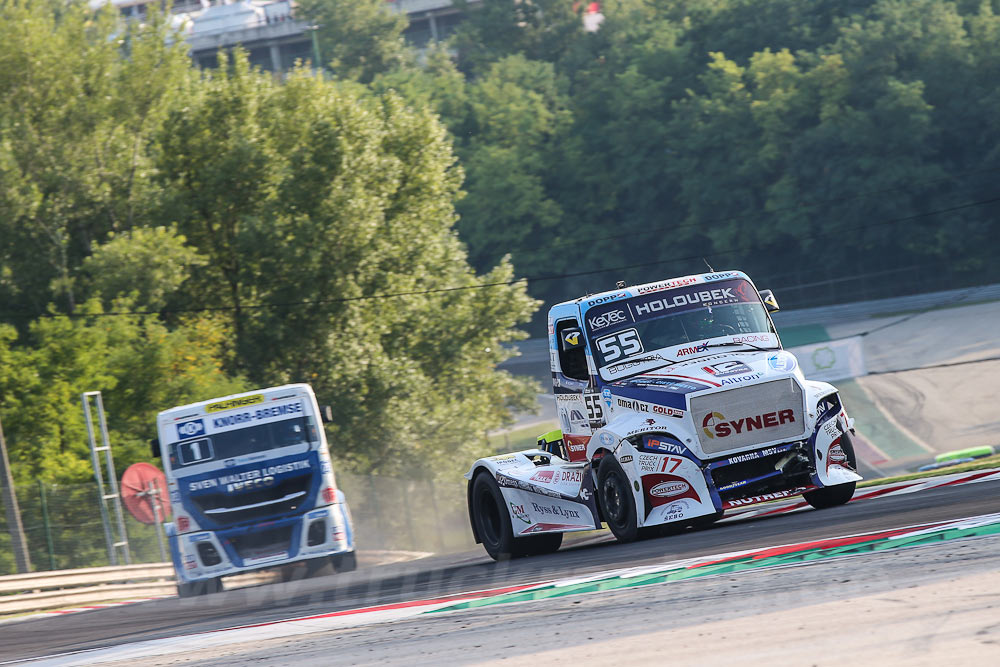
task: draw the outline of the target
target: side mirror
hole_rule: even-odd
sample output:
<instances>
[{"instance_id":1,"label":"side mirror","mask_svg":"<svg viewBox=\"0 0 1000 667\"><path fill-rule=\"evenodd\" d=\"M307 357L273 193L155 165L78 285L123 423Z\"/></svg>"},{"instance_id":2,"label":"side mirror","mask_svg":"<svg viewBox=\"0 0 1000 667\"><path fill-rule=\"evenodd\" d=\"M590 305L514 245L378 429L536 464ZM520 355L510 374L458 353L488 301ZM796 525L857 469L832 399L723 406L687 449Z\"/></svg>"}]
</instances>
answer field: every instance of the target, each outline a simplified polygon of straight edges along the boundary
<instances>
[{"instance_id":1,"label":"side mirror","mask_svg":"<svg viewBox=\"0 0 1000 667\"><path fill-rule=\"evenodd\" d=\"M777 301L771 290L759 290L759 295L766 309L769 313L778 312L779 308Z\"/></svg>"},{"instance_id":2,"label":"side mirror","mask_svg":"<svg viewBox=\"0 0 1000 667\"><path fill-rule=\"evenodd\" d=\"M159 438L155 438L149 441L151 453L153 458L161 458L161 448Z\"/></svg>"},{"instance_id":3,"label":"side mirror","mask_svg":"<svg viewBox=\"0 0 1000 667\"><path fill-rule=\"evenodd\" d=\"M583 347L584 343L584 337L581 329L577 327L570 327L563 330L560 334L560 343L562 351L567 351L577 349Z\"/></svg>"},{"instance_id":4,"label":"side mirror","mask_svg":"<svg viewBox=\"0 0 1000 667\"><path fill-rule=\"evenodd\" d=\"M333 415L332 406L328 405L320 406L320 415L322 423L331 423L333 420Z\"/></svg>"}]
</instances>

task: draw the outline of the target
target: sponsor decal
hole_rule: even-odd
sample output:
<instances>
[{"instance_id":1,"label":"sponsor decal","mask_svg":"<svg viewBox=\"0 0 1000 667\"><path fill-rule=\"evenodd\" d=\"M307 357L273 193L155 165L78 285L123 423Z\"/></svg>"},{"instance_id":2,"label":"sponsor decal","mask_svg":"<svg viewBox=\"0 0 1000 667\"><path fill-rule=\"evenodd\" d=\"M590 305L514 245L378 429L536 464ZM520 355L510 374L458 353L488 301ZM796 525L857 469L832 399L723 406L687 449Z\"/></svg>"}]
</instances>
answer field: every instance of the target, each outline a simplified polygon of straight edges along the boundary
<instances>
[{"instance_id":1,"label":"sponsor decal","mask_svg":"<svg viewBox=\"0 0 1000 667\"><path fill-rule=\"evenodd\" d=\"M194 556L185 556L185 565L186 569L194 569L198 566Z\"/></svg>"},{"instance_id":2,"label":"sponsor decal","mask_svg":"<svg viewBox=\"0 0 1000 667\"><path fill-rule=\"evenodd\" d=\"M614 445L615 439L611 434L606 432L602 432L600 436L600 441L604 446L610 446Z\"/></svg>"},{"instance_id":3,"label":"sponsor decal","mask_svg":"<svg viewBox=\"0 0 1000 667\"><path fill-rule=\"evenodd\" d=\"M808 486L782 491L778 491L770 493L738 499L734 499L723 503L723 509L728 509L734 507L754 504L771 500L786 498L809 490L815 487Z\"/></svg>"},{"instance_id":4,"label":"sponsor decal","mask_svg":"<svg viewBox=\"0 0 1000 667\"><path fill-rule=\"evenodd\" d=\"M264 402L264 396L260 394L231 399L206 405L205 410L207 413L211 413L231 410L257 404Z\"/></svg>"},{"instance_id":5,"label":"sponsor decal","mask_svg":"<svg viewBox=\"0 0 1000 667\"><path fill-rule=\"evenodd\" d=\"M529 478L532 481L543 483L552 483L556 471L550 470L543 470L537 472Z\"/></svg>"},{"instance_id":6,"label":"sponsor decal","mask_svg":"<svg viewBox=\"0 0 1000 667\"><path fill-rule=\"evenodd\" d=\"M704 417L702 426L704 434L710 439L727 437L734 434L775 427L788 423L795 423L794 410L786 409L748 417L740 418L734 421L728 419L719 412L710 412Z\"/></svg>"},{"instance_id":7,"label":"sponsor decal","mask_svg":"<svg viewBox=\"0 0 1000 667\"><path fill-rule=\"evenodd\" d=\"M589 307L612 301L629 296L628 292L621 292L616 294L600 297L587 301L586 304Z\"/></svg>"},{"instance_id":8,"label":"sponsor decal","mask_svg":"<svg viewBox=\"0 0 1000 667\"><path fill-rule=\"evenodd\" d=\"M550 505L544 505L533 502L531 504L533 512L540 515L549 515L562 518L579 519L581 518L579 511L554 504Z\"/></svg>"},{"instance_id":9,"label":"sponsor decal","mask_svg":"<svg viewBox=\"0 0 1000 667\"><path fill-rule=\"evenodd\" d=\"M714 364L703 366L702 370L711 375L718 377L730 376L751 373L753 369L741 361L735 360L730 360Z\"/></svg>"},{"instance_id":10,"label":"sponsor decal","mask_svg":"<svg viewBox=\"0 0 1000 667\"><path fill-rule=\"evenodd\" d=\"M647 448L674 454L684 454L687 452L687 448L678 442L671 442L661 438L655 438L651 437L646 439L644 446Z\"/></svg>"},{"instance_id":11,"label":"sponsor decal","mask_svg":"<svg viewBox=\"0 0 1000 667\"><path fill-rule=\"evenodd\" d=\"M533 484L531 482L512 477L501 473L497 473L496 478L498 483L501 487L518 489L542 495L559 498L561 494L551 489Z\"/></svg>"},{"instance_id":12,"label":"sponsor decal","mask_svg":"<svg viewBox=\"0 0 1000 667\"><path fill-rule=\"evenodd\" d=\"M190 519L185 516L177 516L176 520L177 528L180 532L185 532L190 526Z\"/></svg>"},{"instance_id":13,"label":"sponsor decal","mask_svg":"<svg viewBox=\"0 0 1000 667\"><path fill-rule=\"evenodd\" d=\"M579 469L573 469L571 470L564 470L558 471L558 482L563 483L567 482L574 483L581 483L583 480L583 471Z\"/></svg>"},{"instance_id":14,"label":"sponsor decal","mask_svg":"<svg viewBox=\"0 0 1000 667\"><path fill-rule=\"evenodd\" d=\"M676 502L672 502L665 508L663 518L664 522L674 521L683 519L689 502L686 500Z\"/></svg>"},{"instance_id":15,"label":"sponsor decal","mask_svg":"<svg viewBox=\"0 0 1000 667\"><path fill-rule=\"evenodd\" d=\"M650 512L653 508L686 498L690 499L697 503L701 502L697 492L688 481L679 476L667 474L650 474L642 476L642 486L645 492L647 500L646 506L647 510L645 516L649 516Z\"/></svg>"},{"instance_id":16,"label":"sponsor decal","mask_svg":"<svg viewBox=\"0 0 1000 667\"><path fill-rule=\"evenodd\" d=\"M840 444L839 437L832 445L828 451L827 455L826 468L828 473L831 466L839 466L848 469L851 467L847 456Z\"/></svg>"},{"instance_id":17,"label":"sponsor decal","mask_svg":"<svg viewBox=\"0 0 1000 667\"><path fill-rule=\"evenodd\" d=\"M627 463L631 463L633 460L633 456L631 455L624 455L619 458L619 461L623 464Z\"/></svg>"},{"instance_id":18,"label":"sponsor decal","mask_svg":"<svg viewBox=\"0 0 1000 667\"><path fill-rule=\"evenodd\" d=\"M696 306L721 302L733 302L739 298L733 292L733 288L724 288L685 293L673 296L650 300L635 305L635 313L636 317L667 311L680 307L691 306Z\"/></svg>"},{"instance_id":19,"label":"sponsor decal","mask_svg":"<svg viewBox=\"0 0 1000 667\"><path fill-rule=\"evenodd\" d=\"M702 276L704 281L708 282L732 278L739 276L739 272L725 272L719 273L706 275Z\"/></svg>"},{"instance_id":20,"label":"sponsor decal","mask_svg":"<svg viewBox=\"0 0 1000 667\"><path fill-rule=\"evenodd\" d=\"M628 318L624 310L612 310L595 317L588 318L588 325L592 331L596 331L612 325L627 322Z\"/></svg>"},{"instance_id":21,"label":"sponsor decal","mask_svg":"<svg viewBox=\"0 0 1000 667\"><path fill-rule=\"evenodd\" d=\"M740 334L732 337L733 342L749 343L773 343L773 337L769 334Z\"/></svg>"},{"instance_id":22,"label":"sponsor decal","mask_svg":"<svg viewBox=\"0 0 1000 667\"><path fill-rule=\"evenodd\" d=\"M205 434L205 427L202 419L194 419L196 420L187 421L176 425L179 440L199 436Z\"/></svg>"},{"instance_id":23,"label":"sponsor decal","mask_svg":"<svg viewBox=\"0 0 1000 667\"><path fill-rule=\"evenodd\" d=\"M737 384L744 382L762 379L761 378L761 373L754 374L738 377L720 379L720 384L723 386Z\"/></svg>"},{"instance_id":24,"label":"sponsor decal","mask_svg":"<svg viewBox=\"0 0 1000 667\"><path fill-rule=\"evenodd\" d=\"M508 455L500 455L487 458L499 467L505 467L517 464L520 460L517 455L510 454Z\"/></svg>"},{"instance_id":25,"label":"sponsor decal","mask_svg":"<svg viewBox=\"0 0 1000 667\"><path fill-rule=\"evenodd\" d=\"M529 525L531 522L527 514L523 505L516 505L512 503L509 503L511 509L512 515L521 521Z\"/></svg>"},{"instance_id":26,"label":"sponsor decal","mask_svg":"<svg viewBox=\"0 0 1000 667\"><path fill-rule=\"evenodd\" d=\"M257 410L238 413L221 417L217 417L212 420L213 428L219 429L254 421L270 419L275 417L301 415L303 412L302 404L299 402L294 403L263 408Z\"/></svg>"},{"instance_id":27,"label":"sponsor decal","mask_svg":"<svg viewBox=\"0 0 1000 667\"><path fill-rule=\"evenodd\" d=\"M684 414L683 410L637 400L615 397L617 407L627 409L635 412L650 413L679 418L683 418ZM653 424L655 421L646 420L648 424Z\"/></svg>"},{"instance_id":28,"label":"sponsor decal","mask_svg":"<svg viewBox=\"0 0 1000 667\"><path fill-rule=\"evenodd\" d=\"M322 509L311 512L307 514L307 518L312 519L323 517L327 515L327 509Z\"/></svg>"},{"instance_id":29,"label":"sponsor decal","mask_svg":"<svg viewBox=\"0 0 1000 667\"><path fill-rule=\"evenodd\" d=\"M580 452L586 450L586 445L581 443L570 443L568 446L569 450L575 452Z\"/></svg>"},{"instance_id":30,"label":"sponsor decal","mask_svg":"<svg viewBox=\"0 0 1000 667\"><path fill-rule=\"evenodd\" d=\"M171 504L177 504L181 502L181 496L179 490L171 490L169 495Z\"/></svg>"},{"instance_id":31,"label":"sponsor decal","mask_svg":"<svg viewBox=\"0 0 1000 667\"><path fill-rule=\"evenodd\" d=\"M792 446L785 446L783 447L773 447L757 451L749 452L731 457L726 460L726 464L736 464L758 459L789 450Z\"/></svg>"},{"instance_id":32,"label":"sponsor decal","mask_svg":"<svg viewBox=\"0 0 1000 667\"><path fill-rule=\"evenodd\" d=\"M591 497L591 492L586 488L581 488L579 495L581 499L585 501L589 501Z\"/></svg>"},{"instance_id":33,"label":"sponsor decal","mask_svg":"<svg viewBox=\"0 0 1000 667\"><path fill-rule=\"evenodd\" d=\"M236 460L234 459L226 459L224 462L224 467L228 468L235 467L236 465Z\"/></svg>"},{"instance_id":34,"label":"sponsor decal","mask_svg":"<svg viewBox=\"0 0 1000 667\"><path fill-rule=\"evenodd\" d=\"M650 488L650 495L659 498L668 498L680 495L688 492L691 488L689 484L683 480L678 481L662 482Z\"/></svg>"},{"instance_id":35,"label":"sponsor decal","mask_svg":"<svg viewBox=\"0 0 1000 667\"><path fill-rule=\"evenodd\" d=\"M721 282L714 285L696 285L680 288L668 295L650 294L641 294L630 300L629 308L635 322L676 312L683 312L711 306L739 303L760 303L759 297L746 280L736 279L728 282Z\"/></svg>"},{"instance_id":36,"label":"sponsor decal","mask_svg":"<svg viewBox=\"0 0 1000 667\"><path fill-rule=\"evenodd\" d=\"M634 288L637 294L644 294L661 291L678 287L688 286L697 282L699 280L695 277L684 277L650 284Z\"/></svg>"},{"instance_id":37,"label":"sponsor decal","mask_svg":"<svg viewBox=\"0 0 1000 667\"><path fill-rule=\"evenodd\" d=\"M638 461L640 470L644 472L658 472L659 470L661 458L659 455L651 454L640 454Z\"/></svg>"},{"instance_id":38,"label":"sponsor decal","mask_svg":"<svg viewBox=\"0 0 1000 667\"><path fill-rule=\"evenodd\" d=\"M198 533L189 536L188 538L189 542L194 543L206 541L210 541L212 536L208 533Z\"/></svg>"},{"instance_id":39,"label":"sponsor decal","mask_svg":"<svg viewBox=\"0 0 1000 667\"><path fill-rule=\"evenodd\" d=\"M606 405L609 407L612 405L612 394L610 388L604 388L601 395Z\"/></svg>"},{"instance_id":40,"label":"sponsor decal","mask_svg":"<svg viewBox=\"0 0 1000 667\"><path fill-rule=\"evenodd\" d=\"M309 468L310 464L305 460L265 467L258 469L223 475L217 478L211 478L188 482L189 492L225 487L226 492L230 492L253 488L259 488L273 485L275 475L286 473Z\"/></svg>"},{"instance_id":41,"label":"sponsor decal","mask_svg":"<svg viewBox=\"0 0 1000 667\"><path fill-rule=\"evenodd\" d=\"M578 346L580 343L580 332L576 330L572 330L565 333L563 339L566 343L572 346Z\"/></svg>"},{"instance_id":42,"label":"sponsor decal","mask_svg":"<svg viewBox=\"0 0 1000 667\"><path fill-rule=\"evenodd\" d=\"M776 371L789 372L795 369L796 365L795 359L791 354L785 353L776 353L769 356L767 360L769 367Z\"/></svg>"},{"instance_id":43,"label":"sponsor decal","mask_svg":"<svg viewBox=\"0 0 1000 667\"><path fill-rule=\"evenodd\" d=\"M835 440L841 436L841 432L836 423L836 419L832 419L824 423L823 428L824 432L833 440Z\"/></svg>"},{"instance_id":44,"label":"sponsor decal","mask_svg":"<svg viewBox=\"0 0 1000 667\"><path fill-rule=\"evenodd\" d=\"M674 473L686 459L672 456L663 456L652 454L647 455L640 455L640 469L645 472Z\"/></svg>"},{"instance_id":45,"label":"sponsor decal","mask_svg":"<svg viewBox=\"0 0 1000 667\"><path fill-rule=\"evenodd\" d=\"M690 355L699 353L707 351L708 347L708 343L706 342L698 346L681 348L676 352L676 357L690 356Z\"/></svg>"},{"instance_id":46,"label":"sponsor decal","mask_svg":"<svg viewBox=\"0 0 1000 667\"><path fill-rule=\"evenodd\" d=\"M734 482L718 487L718 491L722 492L743 486L748 484L748 480L742 480Z\"/></svg>"}]
</instances>

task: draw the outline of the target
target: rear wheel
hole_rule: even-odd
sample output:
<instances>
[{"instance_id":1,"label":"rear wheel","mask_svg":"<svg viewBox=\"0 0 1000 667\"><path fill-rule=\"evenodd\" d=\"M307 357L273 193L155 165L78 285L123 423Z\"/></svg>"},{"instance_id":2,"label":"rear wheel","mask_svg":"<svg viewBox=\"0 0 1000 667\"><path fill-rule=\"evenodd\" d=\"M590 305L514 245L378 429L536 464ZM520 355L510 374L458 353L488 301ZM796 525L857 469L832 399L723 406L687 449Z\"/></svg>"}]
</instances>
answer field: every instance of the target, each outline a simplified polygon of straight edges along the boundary
<instances>
[{"instance_id":1,"label":"rear wheel","mask_svg":"<svg viewBox=\"0 0 1000 667\"><path fill-rule=\"evenodd\" d=\"M856 489L856 482L852 482L826 487L804 493L803 497L809 505L817 509L823 509L845 504L851 500ZM850 468L856 469L857 465L853 442L850 432L844 432L840 439L840 445L846 457Z\"/></svg>"},{"instance_id":2,"label":"rear wheel","mask_svg":"<svg viewBox=\"0 0 1000 667\"><path fill-rule=\"evenodd\" d=\"M203 595L218 593L223 590L222 580L219 576L215 578L190 582L182 582L177 584L177 595L182 598L195 597Z\"/></svg>"},{"instance_id":3,"label":"rear wheel","mask_svg":"<svg viewBox=\"0 0 1000 667\"><path fill-rule=\"evenodd\" d=\"M597 475L597 493L605 521L619 542L633 542L640 536L637 524L637 512L633 494L630 487L628 477L615 457L609 453L601 459Z\"/></svg>"},{"instance_id":4,"label":"rear wheel","mask_svg":"<svg viewBox=\"0 0 1000 667\"><path fill-rule=\"evenodd\" d=\"M509 514L501 492L496 482L488 472L477 474L473 483L472 494L472 511L478 536L488 554L495 560L507 560L521 554L515 548L515 540Z\"/></svg>"}]
</instances>

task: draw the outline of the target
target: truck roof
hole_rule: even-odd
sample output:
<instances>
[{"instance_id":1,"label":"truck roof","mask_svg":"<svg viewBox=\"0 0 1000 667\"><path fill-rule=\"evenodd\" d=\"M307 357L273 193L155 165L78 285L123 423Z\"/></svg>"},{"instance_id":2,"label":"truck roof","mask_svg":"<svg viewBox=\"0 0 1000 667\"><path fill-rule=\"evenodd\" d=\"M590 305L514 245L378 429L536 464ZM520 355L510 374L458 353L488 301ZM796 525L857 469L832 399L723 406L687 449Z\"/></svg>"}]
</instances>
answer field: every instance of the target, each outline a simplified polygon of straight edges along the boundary
<instances>
[{"instance_id":1,"label":"truck roof","mask_svg":"<svg viewBox=\"0 0 1000 667\"><path fill-rule=\"evenodd\" d=\"M206 412L206 407L210 405L229 402L233 402L262 395L271 399L273 394L285 392L312 393L311 386L305 383L290 384L253 390L221 397L217 397L198 402L171 408L158 413L158 419L170 418L178 414L189 415L193 413L202 414ZM218 412L225 409L234 409L241 406L233 404L233 408L219 408Z\"/></svg>"},{"instance_id":2,"label":"truck roof","mask_svg":"<svg viewBox=\"0 0 1000 667\"><path fill-rule=\"evenodd\" d=\"M586 295L575 299L556 304L556 306L594 301L606 302L620 298L625 298L639 294L676 288L694 284L714 282L725 279L739 278L750 279L743 271L730 270L728 271L709 272L684 276L608 290L600 293Z\"/></svg>"}]
</instances>

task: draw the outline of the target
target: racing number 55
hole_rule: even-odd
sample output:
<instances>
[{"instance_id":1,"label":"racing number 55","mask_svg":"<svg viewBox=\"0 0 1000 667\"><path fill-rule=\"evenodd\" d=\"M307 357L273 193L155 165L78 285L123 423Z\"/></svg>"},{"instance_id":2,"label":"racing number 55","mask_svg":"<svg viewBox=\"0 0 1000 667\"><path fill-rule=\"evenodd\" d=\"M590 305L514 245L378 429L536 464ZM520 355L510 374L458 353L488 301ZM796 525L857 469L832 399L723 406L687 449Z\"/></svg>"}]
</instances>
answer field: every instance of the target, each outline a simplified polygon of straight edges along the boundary
<instances>
[{"instance_id":1,"label":"racing number 55","mask_svg":"<svg viewBox=\"0 0 1000 667\"><path fill-rule=\"evenodd\" d=\"M620 358L625 357L642 352L643 348L636 329L627 329L597 340L597 345L604 359L604 363L612 362Z\"/></svg>"}]
</instances>

